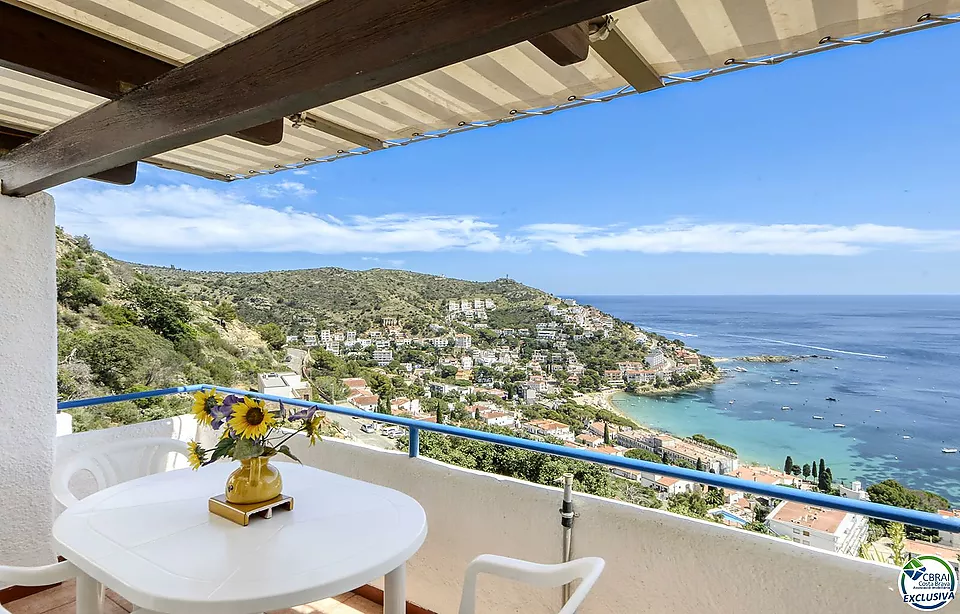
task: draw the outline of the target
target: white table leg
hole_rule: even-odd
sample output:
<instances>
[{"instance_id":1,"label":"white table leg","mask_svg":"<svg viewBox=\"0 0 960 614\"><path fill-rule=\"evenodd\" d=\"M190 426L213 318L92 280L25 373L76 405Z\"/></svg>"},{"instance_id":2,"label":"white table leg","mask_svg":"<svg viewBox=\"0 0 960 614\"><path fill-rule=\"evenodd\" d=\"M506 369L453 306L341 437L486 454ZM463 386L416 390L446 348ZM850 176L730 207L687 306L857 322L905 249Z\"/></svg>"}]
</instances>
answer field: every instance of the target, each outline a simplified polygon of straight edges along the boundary
<instances>
[{"instance_id":1,"label":"white table leg","mask_svg":"<svg viewBox=\"0 0 960 614\"><path fill-rule=\"evenodd\" d=\"M76 582L76 614L99 614L100 610L100 584L88 575L79 572Z\"/></svg>"},{"instance_id":2,"label":"white table leg","mask_svg":"<svg viewBox=\"0 0 960 614\"><path fill-rule=\"evenodd\" d=\"M404 563L385 575L384 588L384 595L383 614L405 614L406 610L406 602L405 579L406 572Z\"/></svg>"}]
</instances>

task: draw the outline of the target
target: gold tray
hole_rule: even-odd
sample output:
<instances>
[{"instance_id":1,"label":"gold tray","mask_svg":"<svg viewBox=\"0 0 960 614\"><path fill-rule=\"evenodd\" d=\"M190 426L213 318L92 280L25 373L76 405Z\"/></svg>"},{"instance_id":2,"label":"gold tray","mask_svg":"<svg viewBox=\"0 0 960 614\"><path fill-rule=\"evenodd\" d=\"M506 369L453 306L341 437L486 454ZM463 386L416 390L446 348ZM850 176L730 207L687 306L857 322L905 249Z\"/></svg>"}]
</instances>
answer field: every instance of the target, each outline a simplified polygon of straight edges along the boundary
<instances>
[{"instance_id":1,"label":"gold tray","mask_svg":"<svg viewBox=\"0 0 960 614\"><path fill-rule=\"evenodd\" d=\"M252 504L235 504L226 501L226 496L222 494L210 498L208 508L210 512L242 526L247 526L252 516L261 515L265 518L271 518L275 509L293 510L293 498L282 494L270 500Z\"/></svg>"}]
</instances>

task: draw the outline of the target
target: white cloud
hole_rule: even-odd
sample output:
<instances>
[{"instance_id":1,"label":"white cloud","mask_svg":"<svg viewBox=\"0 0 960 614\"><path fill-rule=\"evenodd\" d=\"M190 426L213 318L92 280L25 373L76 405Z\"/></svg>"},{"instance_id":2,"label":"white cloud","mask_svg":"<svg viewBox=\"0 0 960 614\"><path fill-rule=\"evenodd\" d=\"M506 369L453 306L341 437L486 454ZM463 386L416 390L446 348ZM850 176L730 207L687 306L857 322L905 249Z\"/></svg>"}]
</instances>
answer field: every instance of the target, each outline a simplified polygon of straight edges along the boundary
<instances>
[{"instance_id":1,"label":"white cloud","mask_svg":"<svg viewBox=\"0 0 960 614\"><path fill-rule=\"evenodd\" d=\"M681 219L658 225L635 226L597 226L561 223L541 223L521 227L515 236L502 231L498 226L473 215L394 214L377 216L339 216L310 212L292 207L275 208L249 202L236 192L180 185L139 186L132 188L94 187L81 183L57 188L58 222L70 233L90 235L99 248L132 252L256 252L336 254L366 254L365 259L397 268L405 263L398 259L379 259L376 255L453 250L480 252L554 250L585 256L591 252L687 253L850 256L881 249L904 251L960 251L960 230L932 230L880 225L698 223ZM297 182L281 182L282 189L295 194Z\"/></svg>"},{"instance_id":2,"label":"white cloud","mask_svg":"<svg viewBox=\"0 0 960 614\"><path fill-rule=\"evenodd\" d=\"M928 230L871 224L846 226L805 224L745 224L729 223L695 224L687 222L674 222L661 225L642 226L625 229L619 228L547 223L530 225L522 228L524 239L531 243L582 256L593 251L639 252L656 254L677 253L713 253L781 255L824 255L843 256L854 255L885 247L897 247L923 251L954 251L960 249L960 230Z\"/></svg>"},{"instance_id":3,"label":"white cloud","mask_svg":"<svg viewBox=\"0 0 960 614\"><path fill-rule=\"evenodd\" d=\"M258 193L265 198L278 198L285 195L291 195L299 197L303 197L316 194L316 190L308 188L301 182L289 181L284 180L273 184L267 184L259 186Z\"/></svg>"},{"instance_id":4,"label":"white cloud","mask_svg":"<svg viewBox=\"0 0 960 614\"><path fill-rule=\"evenodd\" d=\"M305 252L321 254L426 252L454 249L477 251L496 251L516 248L515 242L496 233L496 226L471 216L421 215L396 214L377 216L353 216L342 220L289 207L277 209L247 202L232 193L182 185L137 187L132 189L63 187L56 190L59 223L70 233L89 235L101 249L135 252Z\"/></svg>"}]
</instances>

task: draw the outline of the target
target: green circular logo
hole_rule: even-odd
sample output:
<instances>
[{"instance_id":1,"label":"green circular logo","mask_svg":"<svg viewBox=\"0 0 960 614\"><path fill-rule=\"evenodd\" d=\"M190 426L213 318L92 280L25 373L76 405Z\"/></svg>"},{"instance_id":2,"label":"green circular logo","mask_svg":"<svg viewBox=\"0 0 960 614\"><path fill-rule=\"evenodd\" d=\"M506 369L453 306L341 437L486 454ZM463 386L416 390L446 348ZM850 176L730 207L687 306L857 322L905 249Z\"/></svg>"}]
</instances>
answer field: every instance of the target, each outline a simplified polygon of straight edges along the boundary
<instances>
[{"instance_id":1,"label":"green circular logo","mask_svg":"<svg viewBox=\"0 0 960 614\"><path fill-rule=\"evenodd\" d=\"M937 610L945 606L955 598L956 586L956 575L951 565L942 558L931 555L924 555L912 559L903 565L899 580L899 590L904 602L914 608L919 610L930 611Z\"/></svg>"}]
</instances>

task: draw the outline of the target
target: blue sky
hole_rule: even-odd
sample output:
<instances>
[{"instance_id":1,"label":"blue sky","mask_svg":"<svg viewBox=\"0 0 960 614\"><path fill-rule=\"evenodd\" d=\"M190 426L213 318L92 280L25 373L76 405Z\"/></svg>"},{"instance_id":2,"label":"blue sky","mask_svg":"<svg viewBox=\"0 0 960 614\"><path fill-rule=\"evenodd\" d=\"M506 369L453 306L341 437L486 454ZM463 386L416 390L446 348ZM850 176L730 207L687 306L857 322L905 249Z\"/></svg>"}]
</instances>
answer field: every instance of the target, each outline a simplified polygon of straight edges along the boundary
<instances>
[{"instance_id":1,"label":"blue sky","mask_svg":"<svg viewBox=\"0 0 960 614\"><path fill-rule=\"evenodd\" d=\"M204 270L260 270L336 266L357 269L391 267L484 281L505 275L558 294L899 294L960 292L960 220L954 175L960 147L960 81L953 78L960 53L960 25L947 27L823 54L553 115L268 177L224 184L142 165L138 183L125 189L82 180L57 189L58 222L69 232L90 235L97 247L126 260Z\"/></svg>"}]
</instances>

